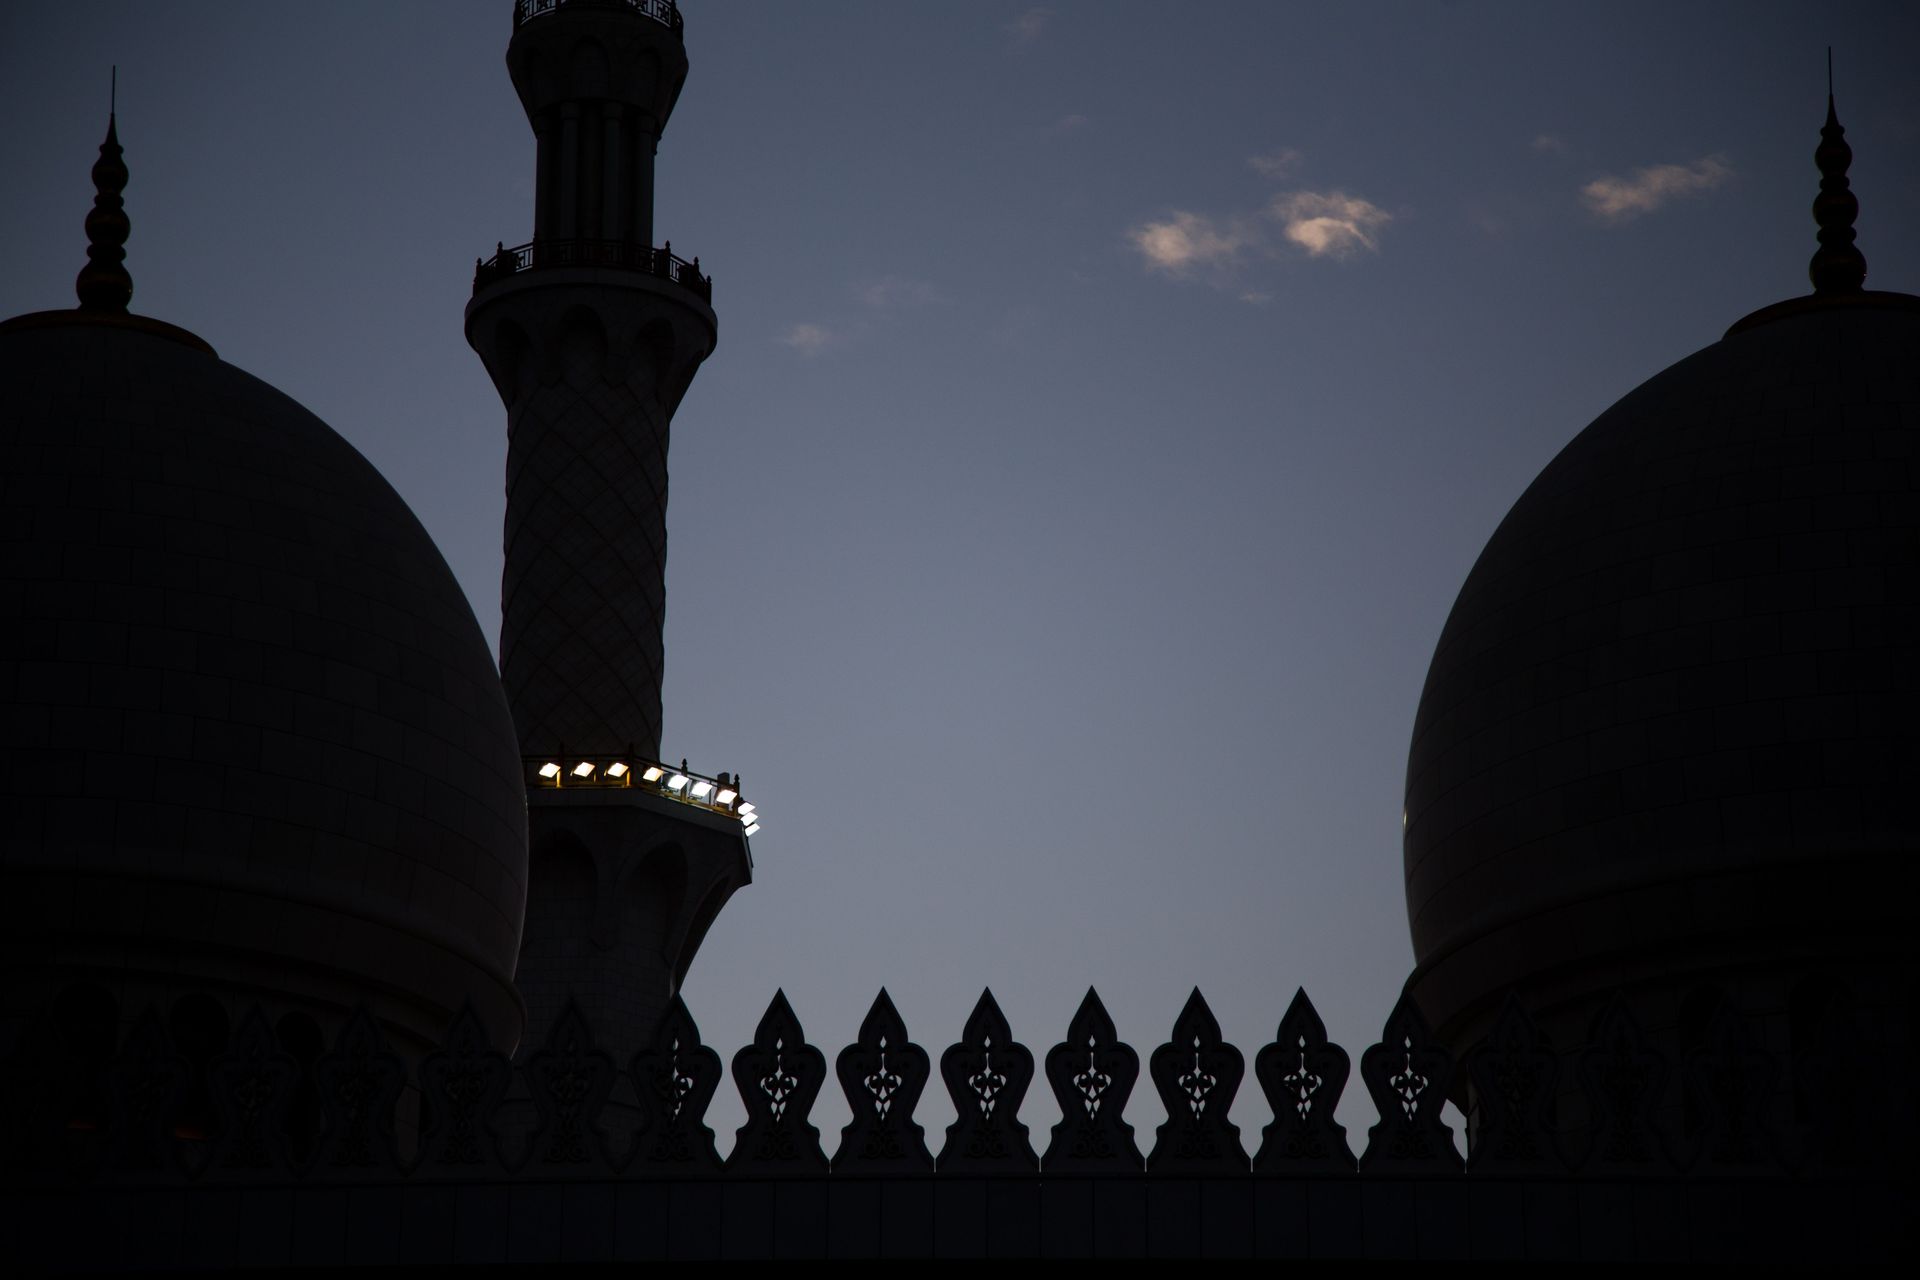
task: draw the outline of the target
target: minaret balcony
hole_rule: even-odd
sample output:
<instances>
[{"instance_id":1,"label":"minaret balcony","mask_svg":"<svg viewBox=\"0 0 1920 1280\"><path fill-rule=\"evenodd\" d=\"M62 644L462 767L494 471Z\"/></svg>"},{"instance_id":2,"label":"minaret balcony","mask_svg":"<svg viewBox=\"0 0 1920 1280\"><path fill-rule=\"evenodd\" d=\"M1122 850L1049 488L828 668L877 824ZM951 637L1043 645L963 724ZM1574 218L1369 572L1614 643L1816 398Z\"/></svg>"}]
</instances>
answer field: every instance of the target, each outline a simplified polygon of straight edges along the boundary
<instances>
[{"instance_id":1,"label":"minaret balcony","mask_svg":"<svg viewBox=\"0 0 1920 1280\"><path fill-rule=\"evenodd\" d=\"M575 239L536 240L516 247L498 247L493 258L477 260L473 290L476 296L486 287L523 272L560 268L598 268L643 272L685 288L711 306L712 280L700 270L698 257L689 261L672 254L670 243L662 249L624 241Z\"/></svg>"},{"instance_id":2,"label":"minaret balcony","mask_svg":"<svg viewBox=\"0 0 1920 1280\"><path fill-rule=\"evenodd\" d=\"M589 8L626 10L662 23L676 33L683 32L683 19L674 0L515 0L514 21L516 29L526 23L564 8L584 9Z\"/></svg>"}]
</instances>

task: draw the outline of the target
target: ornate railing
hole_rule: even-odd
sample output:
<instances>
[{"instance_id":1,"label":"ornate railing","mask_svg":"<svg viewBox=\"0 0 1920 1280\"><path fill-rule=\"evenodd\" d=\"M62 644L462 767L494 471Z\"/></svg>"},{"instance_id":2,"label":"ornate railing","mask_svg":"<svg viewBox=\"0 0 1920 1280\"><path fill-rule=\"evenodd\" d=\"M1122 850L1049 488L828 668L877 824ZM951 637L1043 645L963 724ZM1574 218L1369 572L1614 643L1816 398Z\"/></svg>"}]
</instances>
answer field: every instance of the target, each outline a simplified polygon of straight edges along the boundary
<instances>
[{"instance_id":1,"label":"ornate railing","mask_svg":"<svg viewBox=\"0 0 1920 1280\"><path fill-rule=\"evenodd\" d=\"M576 239L556 240L537 240L515 247L498 246L494 257L476 260L473 292L523 271L573 267L607 268L643 272L684 287L711 304L712 278L701 271L697 257L689 261L672 254L670 242L661 249L625 241Z\"/></svg>"},{"instance_id":2,"label":"ornate railing","mask_svg":"<svg viewBox=\"0 0 1920 1280\"><path fill-rule=\"evenodd\" d=\"M683 32L683 19L674 0L516 0L514 15L515 27L566 6L624 9L654 19L677 33Z\"/></svg>"},{"instance_id":3,"label":"ornate railing","mask_svg":"<svg viewBox=\"0 0 1920 1280\"><path fill-rule=\"evenodd\" d=\"M612 755L585 755L562 751L554 754L523 756L524 782L530 791L577 790L639 790L739 821L744 837L758 833L762 820L755 805L744 797L738 776L723 772L711 777L690 771L684 759L678 767L628 753Z\"/></svg>"}]
</instances>

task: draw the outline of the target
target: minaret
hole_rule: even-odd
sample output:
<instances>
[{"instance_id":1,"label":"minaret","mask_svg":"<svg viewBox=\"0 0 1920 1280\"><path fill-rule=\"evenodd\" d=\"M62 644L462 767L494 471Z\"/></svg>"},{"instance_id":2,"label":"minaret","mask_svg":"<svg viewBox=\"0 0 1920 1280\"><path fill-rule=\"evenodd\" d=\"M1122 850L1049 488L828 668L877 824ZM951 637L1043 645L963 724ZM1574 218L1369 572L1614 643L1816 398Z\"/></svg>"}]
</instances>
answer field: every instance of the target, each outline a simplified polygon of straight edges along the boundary
<instances>
[{"instance_id":1,"label":"minaret","mask_svg":"<svg viewBox=\"0 0 1920 1280\"><path fill-rule=\"evenodd\" d=\"M671 417L717 337L710 282L697 265L651 244L655 148L688 73L681 16L673 0L516 0L507 65L538 143L533 240L478 264L465 329L508 410L501 670L527 767L532 866L518 984L529 1006L526 1046L537 1047L566 999L575 998L621 1059L648 1038L715 913L750 874L737 781L651 767L660 757L668 445Z\"/></svg>"}]
</instances>

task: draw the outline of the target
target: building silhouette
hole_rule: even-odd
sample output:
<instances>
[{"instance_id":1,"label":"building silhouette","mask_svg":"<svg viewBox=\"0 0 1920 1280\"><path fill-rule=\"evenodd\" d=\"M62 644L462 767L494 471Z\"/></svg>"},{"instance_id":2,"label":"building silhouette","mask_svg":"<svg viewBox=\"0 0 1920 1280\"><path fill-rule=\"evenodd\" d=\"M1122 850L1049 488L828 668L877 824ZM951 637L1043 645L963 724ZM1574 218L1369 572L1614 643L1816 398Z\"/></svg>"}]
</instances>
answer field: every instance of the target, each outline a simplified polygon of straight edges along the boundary
<instances>
[{"instance_id":1,"label":"building silhouette","mask_svg":"<svg viewBox=\"0 0 1920 1280\"><path fill-rule=\"evenodd\" d=\"M33 1265L129 1267L796 1256L1169 1256L1881 1258L1911 1244L1913 1103L1897 1072L1913 1052L1914 978L1905 919L1918 819L1907 801L1920 699L1920 298L1865 290L1842 130L1831 105L1820 146L1814 293L1757 311L1602 414L1548 466L1494 534L1446 623L1416 716L1407 783L1405 874L1418 965L1372 1047L1334 1046L1303 991L1255 1053L1228 1044L1197 990L1150 1053L1125 1045L1091 989L1051 1049L1025 1047L989 993L937 1059L884 992L832 1068L854 1114L831 1157L807 1117L829 1068L782 994L725 1070L675 993L711 921L749 877L754 811L739 781L659 759L667 444L672 413L717 339L709 276L652 239L653 154L687 73L683 20L672 0L518 0L507 63L539 144L532 240L479 261L465 327L507 409L510 442L500 670L444 560L393 489L326 425L180 328L130 312L124 161L110 118L75 307L0 322L5 571L21 603L0 647L6 804L0 1117L9 1241ZM749 1114L724 1162L703 1115L727 1074ZM1332 1115L1350 1077L1373 1098L1379 1122L1350 1137ZM912 1119L936 1069L958 1115L943 1138ZM1062 1107L1051 1134L1029 1134L1019 1104L1038 1077ZM1142 1074L1168 1111L1152 1136L1121 1117ZM1226 1116L1238 1088L1259 1087L1273 1120L1243 1136ZM1439 1110L1451 1097L1469 1116L1464 1155Z\"/></svg>"}]
</instances>

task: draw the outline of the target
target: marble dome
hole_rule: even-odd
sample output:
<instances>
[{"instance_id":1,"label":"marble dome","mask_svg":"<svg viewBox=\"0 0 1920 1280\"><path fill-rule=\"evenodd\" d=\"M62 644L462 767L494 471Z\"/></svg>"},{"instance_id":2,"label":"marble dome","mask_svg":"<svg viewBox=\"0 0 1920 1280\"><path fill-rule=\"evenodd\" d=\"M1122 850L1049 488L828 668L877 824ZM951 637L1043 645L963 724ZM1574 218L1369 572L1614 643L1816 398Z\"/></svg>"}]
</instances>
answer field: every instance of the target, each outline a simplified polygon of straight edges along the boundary
<instances>
[{"instance_id":1,"label":"marble dome","mask_svg":"<svg viewBox=\"0 0 1920 1280\"><path fill-rule=\"evenodd\" d=\"M327 1019L365 1000L402 1047L432 1044L469 1001L501 1044L513 1043L525 1016L512 982L526 898L527 824L516 737L492 657L466 598L433 542L397 493L348 442L289 397L225 362L186 332L123 312L82 310L21 317L0 326L0 567L7 602L0 634L0 933L6 949L6 1014L17 1015L70 983L105 987L124 1010L188 990Z\"/></svg>"},{"instance_id":2,"label":"marble dome","mask_svg":"<svg viewBox=\"0 0 1920 1280\"><path fill-rule=\"evenodd\" d=\"M1578 1007L1609 986L1677 985L1816 963L1826 971L1908 972L1911 864L1920 853L1920 807L1913 803L1920 687L1920 299L1858 292L1771 307L1632 391L1580 433L1520 496L1472 568L1440 636L1416 715L1406 781L1404 860L1407 906L1418 967L1407 985L1440 1032L1460 1044L1482 1033L1509 987L1539 1004Z\"/></svg>"}]
</instances>

